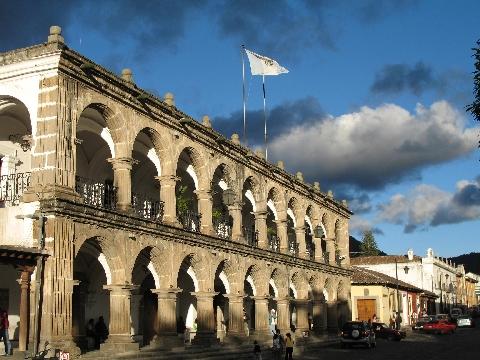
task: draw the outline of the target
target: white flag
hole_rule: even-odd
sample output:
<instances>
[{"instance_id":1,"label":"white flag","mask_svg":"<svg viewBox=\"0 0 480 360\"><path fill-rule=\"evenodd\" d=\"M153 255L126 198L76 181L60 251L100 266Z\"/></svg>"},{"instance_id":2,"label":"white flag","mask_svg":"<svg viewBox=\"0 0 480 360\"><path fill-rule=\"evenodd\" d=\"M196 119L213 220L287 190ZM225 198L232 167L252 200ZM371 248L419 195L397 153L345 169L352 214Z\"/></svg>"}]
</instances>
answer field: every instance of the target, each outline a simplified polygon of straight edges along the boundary
<instances>
[{"instance_id":1,"label":"white flag","mask_svg":"<svg viewBox=\"0 0 480 360\"><path fill-rule=\"evenodd\" d=\"M274 60L264 56L258 54L249 50L245 49L249 60L252 75L278 75L284 73L290 72L285 68L280 65Z\"/></svg>"}]
</instances>

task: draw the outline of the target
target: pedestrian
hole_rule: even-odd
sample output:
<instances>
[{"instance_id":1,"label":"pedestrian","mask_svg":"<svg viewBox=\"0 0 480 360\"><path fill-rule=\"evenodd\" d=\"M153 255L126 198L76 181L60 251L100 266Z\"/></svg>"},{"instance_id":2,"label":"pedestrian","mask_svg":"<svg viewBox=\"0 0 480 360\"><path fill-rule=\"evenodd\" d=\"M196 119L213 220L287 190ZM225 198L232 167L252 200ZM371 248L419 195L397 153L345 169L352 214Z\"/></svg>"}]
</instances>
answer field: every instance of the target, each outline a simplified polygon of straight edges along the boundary
<instances>
[{"instance_id":1,"label":"pedestrian","mask_svg":"<svg viewBox=\"0 0 480 360\"><path fill-rule=\"evenodd\" d=\"M285 343L286 347L285 356L285 360L292 360L293 358L293 348L294 342L291 337L291 334L287 332L286 337Z\"/></svg>"},{"instance_id":2,"label":"pedestrian","mask_svg":"<svg viewBox=\"0 0 480 360\"><path fill-rule=\"evenodd\" d=\"M393 314L391 317L390 315L390 318L389 325L391 329L394 329L395 327L395 322Z\"/></svg>"},{"instance_id":3,"label":"pedestrian","mask_svg":"<svg viewBox=\"0 0 480 360\"><path fill-rule=\"evenodd\" d=\"M100 344L104 343L108 337L109 333L108 329L105 323L103 316L99 316L97 323L95 325L95 332L97 340L96 342L97 348L97 349L100 348Z\"/></svg>"},{"instance_id":4,"label":"pedestrian","mask_svg":"<svg viewBox=\"0 0 480 360\"><path fill-rule=\"evenodd\" d=\"M373 323L377 322L377 318L376 314L373 314L372 318L372 322L375 322Z\"/></svg>"},{"instance_id":5,"label":"pedestrian","mask_svg":"<svg viewBox=\"0 0 480 360\"><path fill-rule=\"evenodd\" d=\"M6 310L0 310L0 340L4 339L3 340L5 349L5 356L9 356L12 355L11 352L11 343L9 337L9 325L8 314Z\"/></svg>"},{"instance_id":6,"label":"pedestrian","mask_svg":"<svg viewBox=\"0 0 480 360\"><path fill-rule=\"evenodd\" d=\"M401 318L400 312L397 312L397 317L396 315L395 321L396 329L399 330L400 330L402 321L402 316Z\"/></svg>"},{"instance_id":7,"label":"pedestrian","mask_svg":"<svg viewBox=\"0 0 480 360\"><path fill-rule=\"evenodd\" d=\"M280 360L281 348L279 336L278 337L277 333L273 333L273 340L272 344L273 358L275 360Z\"/></svg>"},{"instance_id":8,"label":"pedestrian","mask_svg":"<svg viewBox=\"0 0 480 360\"><path fill-rule=\"evenodd\" d=\"M95 325L94 320L92 317L88 322L86 326L85 332L87 344L87 350L90 351L98 347L99 347L98 339L95 332Z\"/></svg>"},{"instance_id":9,"label":"pedestrian","mask_svg":"<svg viewBox=\"0 0 480 360\"><path fill-rule=\"evenodd\" d=\"M261 351L261 350L260 346L256 340L254 342L254 350L253 348L254 355L254 359L257 360L262 360Z\"/></svg>"}]
</instances>

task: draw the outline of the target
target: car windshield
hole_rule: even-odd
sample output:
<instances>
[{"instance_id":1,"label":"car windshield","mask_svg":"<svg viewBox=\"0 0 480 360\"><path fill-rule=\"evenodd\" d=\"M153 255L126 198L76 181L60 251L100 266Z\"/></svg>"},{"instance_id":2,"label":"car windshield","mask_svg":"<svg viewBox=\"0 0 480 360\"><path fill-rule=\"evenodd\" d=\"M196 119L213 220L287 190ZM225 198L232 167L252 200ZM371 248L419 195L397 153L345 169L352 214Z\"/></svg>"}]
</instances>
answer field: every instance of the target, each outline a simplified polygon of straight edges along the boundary
<instances>
[{"instance_id":1,"label":"car windshield","mask_svg":"<svg viewBox=\"0 0 480 360\"><path fill-rule=\"evenodd\" d=\"M358 330L363 328L363 324L361 323L346 323L343 327L344 330L356 329Z\"/></svg>"}]
</instances>

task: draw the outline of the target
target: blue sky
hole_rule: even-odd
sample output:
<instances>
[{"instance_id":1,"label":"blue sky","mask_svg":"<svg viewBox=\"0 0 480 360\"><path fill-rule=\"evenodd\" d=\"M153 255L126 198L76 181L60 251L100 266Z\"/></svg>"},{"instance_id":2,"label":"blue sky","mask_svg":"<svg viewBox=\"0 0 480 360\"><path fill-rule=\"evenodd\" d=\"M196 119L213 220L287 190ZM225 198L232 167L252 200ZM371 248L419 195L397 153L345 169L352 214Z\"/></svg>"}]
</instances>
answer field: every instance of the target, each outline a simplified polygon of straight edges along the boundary
<instances>
[{"instance_id":1,"label":"blue sky","mask_svg":"<svg viewBox=\"0 0 480 360\"><path fill-rule=\"evenodd\" d=\"M270 138L269 161L284 160L290 172L303 171L308 182L320 181L322 190L334 189L335 197L348 200L356 214L351 223L351 233L359 238L363 229L374 229L379 246L388 253L404 253L409 248L422 255L430 246L441 256L452 256L480 250L478 235L480 212L480 154L476 147L479 137L478 125L464 109L472 100L472 48L480 37L478 22L480 1L361 0L357 1L214 0L156 1L7 1L0 2L0 19L4 30L0 35L0 51L26 46L46 40L49 25L61 25L67 45L117 73L124 67L132 68L136 84L158 95L173 91L177 106L197 119L207 114L213 119L213 127L228 136L242 130L241 63L240 45L275 59L290 70L288 74L267 78L267 100ZM262 146L262 111L261 78L247 75L249 146Z\"/></svg>"}]
</instances>

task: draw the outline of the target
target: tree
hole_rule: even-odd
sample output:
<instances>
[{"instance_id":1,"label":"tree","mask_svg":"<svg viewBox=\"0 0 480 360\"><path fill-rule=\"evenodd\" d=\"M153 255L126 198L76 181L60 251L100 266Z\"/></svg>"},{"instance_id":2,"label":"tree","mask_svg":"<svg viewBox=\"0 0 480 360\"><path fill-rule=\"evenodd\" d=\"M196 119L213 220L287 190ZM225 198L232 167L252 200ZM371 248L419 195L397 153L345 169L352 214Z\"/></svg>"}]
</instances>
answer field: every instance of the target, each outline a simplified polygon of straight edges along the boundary
<instances>
[{"instance_id":1,"label":"tree","mask_svg":"<svg viewBox=\"0 0 480 360\"><path fill-rule=\"evenodd\" d=\"M361 253L362 251L362 256L377 256L381 253L379 249L372 231L371 230L367 230L363 232L363 234L362 241L360 247Z\"/></svg>"},{"instance_id":2,"label":"tree","mask_svg":"<svg viewBox=\"0 0 480 360\"><path fill-rule=\"evenodd\" d=\"M467 105L466 110L471 113L476 120L480 121L480 40L477 40L477 48L472 48L473 52L473 56L475 60L475 69L473 73L474 87L473 93L474 95L474 100L472 104Z\"/></svg>"}]
</instances>

